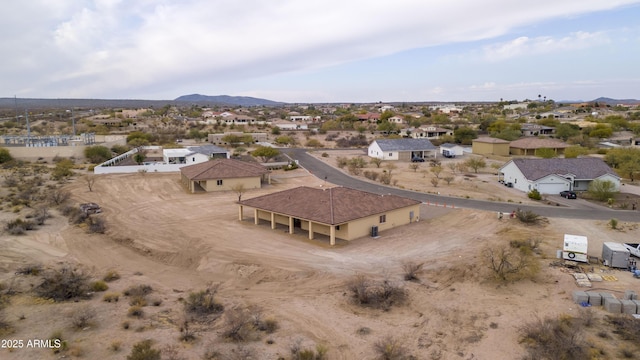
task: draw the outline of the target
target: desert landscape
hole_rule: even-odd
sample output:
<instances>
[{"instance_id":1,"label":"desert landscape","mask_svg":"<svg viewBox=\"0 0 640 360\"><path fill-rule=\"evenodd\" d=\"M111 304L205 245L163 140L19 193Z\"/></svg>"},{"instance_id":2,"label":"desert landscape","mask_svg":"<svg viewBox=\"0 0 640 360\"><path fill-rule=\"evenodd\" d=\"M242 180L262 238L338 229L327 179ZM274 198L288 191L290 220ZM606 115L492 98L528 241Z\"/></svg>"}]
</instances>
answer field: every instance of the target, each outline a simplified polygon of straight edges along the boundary
<instances>
[{"instance_id":1,"label":"desert landscape","mask_svg":"<svg viewBox=\"0 0 640 360\"><path fill-rule=\"evenodd\" d=\"M63 188L72 194L72 203L98 203L104 212L92 216L104 219L106 232L89 234L84 226L73 225L54 209L43 227L20 236L2 235L1 282L9 300L4 312L4 321L12 325L2 339L63 339L65 349L19 348L0 350L4 359L60 358L124 358L136 343L149 339L154 348L162 349L163 359L299 359L303 349L319 352L327 359L380 359L379 345L392 344L405 351L405 358L426 359L523 359L527 351L520 342L520 330L524 323L549 316L584 316L584 310L601 319L607 314L601 307L583 309L572 301L572 292L579 289L569 272L582 271L613 275L612 281L594 282L591 288L620 295L626 290L640 290L632 274L594 264L576 270L554 265L563 234L578 232L589 236L589 254L600 255L603 241L637 242L637 224L621 224L613 231L605 221L551 219L540 225L526 226L513 219L498 219L495 213L422 204L419 222L381 233L379 239L364 238L330 247L326 238L307 239L306 233L289 235L284 229L273 230L267 225L254 225L252 217L238 221L237 195L233 192L189 194L181 186L178 174L127 174L98 176L91 192L83 181L73 180ZM36 264L47 270L62 266L77 267L97 280L115 274L106 291L96 291L90 298L69 302L56 302L39 297L33 291L40 278L15 272ZM535 241L539 271L535 276L507 282L496 281L483 260L483 249L513 241ZM361 306L355 302L349 287L358 276L374 281L386 281L402 289L407 296L403 302L384 309ZM274 172L272 185L243 193L243 199L297 186L332 186L300 169L288 172ZM210 289L224 311L214 316L190 317L184 308L191 294ZM257 330L240 339L228 337L232 314L248 313L273 325L268 331ZM586 334L587 341L606 355L599 358L616 358L615 350L623 341L594 335ZM136 287L147 287L139 314L132 315L133 296L126 296ZM481 198L495 191L493 182L479 180L470 185ZM416 281L404 281L406 264L423 264ZM89 310L90 315L77 327L77 313ZM3 211L6 220L13 216Z\"/></svg>"}]
</instances>

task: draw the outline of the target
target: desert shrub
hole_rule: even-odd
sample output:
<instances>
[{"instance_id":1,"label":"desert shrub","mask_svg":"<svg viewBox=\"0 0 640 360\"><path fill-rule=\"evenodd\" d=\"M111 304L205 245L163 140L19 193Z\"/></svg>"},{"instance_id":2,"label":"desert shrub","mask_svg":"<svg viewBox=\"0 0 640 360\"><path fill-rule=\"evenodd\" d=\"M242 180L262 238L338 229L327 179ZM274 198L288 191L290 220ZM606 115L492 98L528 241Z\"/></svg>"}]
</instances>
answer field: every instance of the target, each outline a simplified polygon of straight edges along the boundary
<instances>
[{"instance_id":1,"label":"desert shrub","mask_svg":"<svg viewBox=\"0 0 640 360\"><path fill-rule=\"evenodd\" d=\"M614 197L614 193L616 193L615 185L612 181L608 180L594 180L589 184L588 193L590 195L595 199L601 201L605 201L609 199Z\"/></svg>"},{"instance_id":2,"label":"desert shrub","mask_svg":"<svg viewBox=\"0 0 640 360\"><path fill-rule=\"evenodd\" d=\"M103 297L103 301L108 302L118 302L120 294L118 293L112 292L114 293L106 293Z\"/></svg>"},{"instance_id":3,"label":"desert shrub","mask_svg":"<svg viewBox=\"0 0 640 360\"><path fill-rule=\"evenodd\" d=\"M561 359L572 360L587 359L589 346L583 338L583 334L580 321L568 316L561 316L557 318L548 317L544 319L539 319L525 324L519 329L521 337L520 341L526 348L530 359Z\"/></svg>"},{"instance_id":4,"label":"desert shrub","mask_svg":"<svg viewBox=\"0 0 640 360\"><path fill-rule=\"evenodd\" d=\"M516 209L515 214L516 218L521 222L528 225L534 225L546 222L548 220L547 219L529 210L524 211L526 210Z\"/></svg>"},{"instance_id":5,"label":"desert shrub","mask_svg":"<svg viewBox=\"0 0 640 360\"><path fill-rule=\"evenodd\" d=\"M349 160L345 157L338 157L336 158L337 164L337 166L341 169L348 165Z\"/></svg>"},{"instance_id":6,"label":"desert shrub","mask_svg":"<svg viewBox=\"0 0 640 360\"><path fill-rule=\"evenodd\" d=\"M104 275L103 280L107 282L111 282L120 279L120 277L119 273L114 270L110 270Z\"/></svg>"},{"instance_id":7,"label":"desert shrub","mask_svg":"<svg viewBox=\"0 0 640 360\"><path fill-rule=\"evenodd\" d=\"M35 229L36 226L34 222L29 220L23 220L19 218L6 223L5 229L9 234L14 235L23 235L26 231Z\"/></svg>"},{"instance_id":8,"label":"desert shrub","mask_svg":"<svg viewBox=\"0 0 640 360\"><path fill-rule=\"evenodd\" d=\"M206 315L219 313L224 310L224 306L218 302L215 298L217 291L217 286L215 287L210 287L204 290L197 292L191 292L185 300L185 311L190 314L195 315Z\"/></svg>"},{"instance_id":9,"label":"desert shrub","mask_svg":"<svg viewBox=\"0 0 640 360\"><path fill-rule=\"evenodd\" d=\"M152 293L153 290L151 286L143 284L139 284L141 285L133 285L128 288L124 290L123 294L126 296L133 296L131 297L140 296L145 296L151 293Z\"/></svg>"},{"instance_id":10,"label":"desert shrub","mask_svg":"<svg viewBox=\"0 0 640 360\"><path fill-rule=\"evenodd\" d=\"M110 345L110 347L109 347L112 351L117 352L121 350L122 343L119 341L113 341Z\"/></svg>"},{"instance_id":11,"label":"desert shrub","mask_svg":"<svg viewBox=\"0 0 640 360\"><path fill-rule=\"evenodd\" d=\"M375 172L376 171L371 171L365 170L363 174L365 177L366 178L375 181L378 179L379 173Z\"/></svg>"},{"instance_id":12,"label":"desert shrub","mask_svg":"<svg viewBox=\"0 0 640 360\"><path fill-rule=\"evenodd\" d=\"M385 360L394 360L409 359L408 351L406 347L402 345L400 341L390 336L388 336L382 339L381 339L374 343L374 350L376 354L376 359Z\"/></svg>"},{"instance_id":13,"label":"desert shrub","mask_svg":"<svg viewBox=\"0 0 640 360\"><path fill-rule=\"evenodd\" d=\"M72 325L77 329L81 329L87 327L96 316L95 310L87 305L84 305L73 310L70 316Z\"/></svg>"},{"instance_id":14,"label":"desert shrub","mask_svg":"<svg viewBox=\"0 0 640 360\"><path fill-rule=\"evenodd\" d=\"M90 287L91 290L95 292L100 292L108 290L109 287L108 286L104 281L93 281L95 282L91 282Z\"/></svg>"},{"instance_id":15,"label":"desert shrub","mask_svg":"<svg viewBox=\"0 0 640 360\"><path fill-rule=\"evenodd\" d=\"M91 216L92 217L88 217L86 221L88 225L88 228L87 228L90 233L98 233L102 234L105 233L106 229L106 224L103 218L99 217Z\"/></svg>"},{"instance_id":16,"label":"desert shrub","mask_svg":"<svg viewBox=\"0 0 640 360\"><path fill-rule=\"evenodd\" d=\"M128 316L133 317L141 318L144 314L144 312L141 306L135 305L133 306L131 306L128 310Z\"/></svg>"},{"instance_id":17,"label":"desert shrub","mask_svg":"<svg viewBox=\"0 0 640 360\"><path fill-rule=\"evenodd\" d=\"M161 351L152 347L151 340L143 340L133 345L131 352L126 359L129 360L161 360Z\"/></svg>"},{"instance_id":18,"label":"desert shrub","mask_svg":"<svg viewBox=\"0 0 640 360\"><path fill-rule=\"evenodd\" d=\"M403 264L404 278L407 281L419 280L417 276L422 270L424 263L407 262Z\"/></svg>"},{"instance_id":19,"label":"desert shrub","mask_svg":"<svg viewBox=\"0 0 640 360\"><path fill-rule=\"evenodd\" d=\"M618 220L614 218L612 218L611 220L610 218L609 225L613 230L617 229L618 224Z\"/></svg>"},{"instance_id":20,"label":"desert shrub","mask_svg":"<svg viewBox=\"0 0 640 360\"><path fill-rule=\"evenodd\" d=\"M57 301L62 301L77 298L84 298L88 297L89 285L88 283L89 277L84 271L72 267L68 265L63 265L62 267L43 272L43 282L35 289L39 296Z\"/></svg>"},{"instance_id":21,"label":"desert shrub","mask_svg":"<svg viewBox=\"0 0 640 360\"><path fill-rule=\"evenodd\" d=\"M182 326L180 327L180 331L181 335L180 336L180 340L186 342L194 341L196 338L195 333L191 327L190 328L188 320L184 320Z\"/></svg>"},{"instance_id":22,"label":"desert shrub","mask_svg":"<svg viewBox=\"0 0 640 360\"><path fill-rule=\"evenodd\" d=\"M324 152L320 155L323 157L329 157L329 154L325 152Z\"/></svg>"},{"instance_id":23,"label":"desert shrub","mask_svg":"<svg viewBox=\"0 0 640 360\"><path fill-rule=\"evenodd\" d=\"M538 263L533 256L530 248L526 247L515 247L504 244L489 246L482 250L483 263L491 272L495 279L505 282L535 276L539 269Z\"/></svg>"},{"instance_id":24,"label":"desert shrub","mask_svg":"<svg viewBox=\"0 0 640 360\"><path fill-rule=\"evenodd\" d=\"M61 213L69 218L69 222L76 225L84 223L88 219L88 215L82 211L79 207L75 206L63 206L61 209Z\"/></svg>"},{"instance_id":25,"label":"desert shrub","mask_svg":"<svg viewBox=\"0 0 640 360\"><path fill-rule=\"evenodd\" d=\"M275 332L279 327L278 321L272 318L268 318L259 324L259 325L258 329L267 333L267 334L271 334Z\"/></svg>"},{"instance_id":26,"label":"desert shrub","mask_svg":"<svg viewBox=\"0 0 640 360\"><path fill-rule=\"evenodd\" d=\"M537 189L533 189L527 193L527 195L530 199L537 200L541 200L542 198L541 194L540 193Z\"/></svg>"},{"instance_id":27,"label":"desert shrub","mask_svg":"<svg viewBox=\"0 0 640 360\"><path fill-rule=\"evenodd\" d=\"M244 342L255 338L255 331L256 329L249 309L244 307L239 307L230 310L225 313L225 323L223 331L223 336L228 339L235 342Z\"/></svg>"},{"instance_id":28,"label":"desert shrub","mask_svg":"<svg viewBox=\"0 0 640 360\"><path fill-rule=\"evenodd\" d=\"M15 273L21 275L32 275L36 276L40 274L43 270L42 265L38 264L30 264L21 267L17 269Z\"/></svg>"},{"instance_id":29,"label":"desert shrub","mask_svg":"<svg viewBox=\"0 0 640 360\"><path fill-rule=\"evenodd\" d=\"M394 305L401 305L406 299L406 291L399 285L394 283L387 279L380 281L376 281L369 279L362 275L358 275L348 283L348 289L351 291L352 297L358 305L371 307L385 310L389 310Z\"/></svg>"},{"instance_id":30,"label":"desert shrub","mask_svg":"<svg viewBox=\"0 0 640 360\"><path fill-rule=\"evenodd\" d=\"M316 139L311 139L307 141L306 146L308 147L312 147L316 148L319 147L323 147L323 144L319 141Z\"/></svg>"},{"instance_id":31,"label":"desert shrub","mask_svg":"<svg viewBox=\"0 0 640 360\"><path fill-rule=\"evenodd\" d=\"M84 149L84 155L91 163L98 164L108 160L113 157L112 153L110 149L104 146L98 145L93 146L89 146Z\"/></svg>"},{"instance_id":32,"label":"desert shrub","mask_svg":"<svg viewBox=\"0 0 640 360\"><path fill-rule=\"evenodd\" d=\"M619 315L614 315L606 316L605 319L606 322L614 327L613 333L617 335L624 340L632 341L636 343L640 340L640 322L632 317L625 314L621 314Z\"/></svg>"},{"instance_id":33,"label":"desert shrub","mask_svg":"<svg viewBox=\"0 0 640 360\"><path fill-rule=\"evenodd\" d=\"M134 306L141 306L139 307L147 306L147 301L145 297L141 295L135 295L137 296L132 296L129 301L129 305Z\"/></svg>"},{"instance_id":34,"label":"desert shrub","mask_svg":"<svg viewBox=\"0 0 640 360\"><path fill-rule=\"evenodd\" d=\"M168 345L164 347L163 347L161 351L163 360L187 360L187 358L181 355L179 349L179 347L175 345Z\"/></svg>"}]
</instances>

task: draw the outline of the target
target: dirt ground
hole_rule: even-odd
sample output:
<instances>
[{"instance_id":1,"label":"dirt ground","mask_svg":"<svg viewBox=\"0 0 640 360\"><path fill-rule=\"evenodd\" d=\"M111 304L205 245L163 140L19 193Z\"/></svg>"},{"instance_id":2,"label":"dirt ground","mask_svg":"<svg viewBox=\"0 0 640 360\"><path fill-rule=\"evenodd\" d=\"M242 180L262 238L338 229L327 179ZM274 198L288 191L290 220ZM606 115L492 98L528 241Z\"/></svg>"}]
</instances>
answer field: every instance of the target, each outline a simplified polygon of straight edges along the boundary
<instances>
[{"instance_id":1,"label":"dirt ground","mask_svg":"<svg viewBox=\"0 0 640 360\"><path fill-rule=\"evenodd\" d=\"M48 339L57 331L69 344L69 350L61 355L91 359L120 359L129 354L134 343L151 338L158 349L172 344L185 359L201 359L206 349L214 348L228 358L241 358L242 352L251 351L254 359L290 359L290 347L299 340L304 348L326 345L329 359L375 359L374 344L384 337L393 336L418 359L514 359L522 357L524 349L518 342L518 329L525 322L549 315L568 314L578 316L581 309L571 299L573 290L580 290L566 268L552 267L564 233L589 233L589 254L600 255L603 241L638 242L638 224L620 224L620 230L611 230L606 222L551 219L547 225L527 227L508 219L498 220L495 213L422 205L420 222L381 233L378 239L364 238L330 247L326 239L307 240L306 233L289 235L282 229L271 230L268 225L254 225L251 211L245 211L244 221L239 221L235 193L188 194L180 185L178 174L130 174L100 176L92 192L79 180L66 185L76 203L95 202L102 205L107 234L88 234L83 227L69 225L66 218L57 213L39 230L20 236L1 235L0 242L0 281L7 286L28 291L34 278L13 274L18 267L37 262L52 267L64 262L83 265L96 279L114 269L122 278L109 284L109 292L122 292L131 285L147 284L153 288L152 298L162 301L159 306L145 306L143 319L128 318L129 303L123 296L118 303L103 302L101 293L79 303L50 303L27 292L14 296L4 313L15 329L3 339ZM228 309L249 305L259 306L266 317L276 319L280 328L274 333L237 345L223 338L224 316L209 325L193 325L197 341L186 343L179 340L183 314L182 300L192 291L198 291L219 283L218 300ZM481 261L480 251L490 244L533 238L541 240L540 273L534 279L499 285L491 279ZM385 311L356 306L350 299L346 283L359 273L373 279L389 279L402 285L408 292L408 304ZM273 174L274 184L243 194L244 199L301 185L319 186L323 183L302 170ZM633 280L631 273L586 265L583 270L616 276L611 280L593 284L593 288L619 295L630 289L640 293L640 280ZM24 348L11 350L0 349L1 359L59 358L49 349ZM70 315L84 302L98 311L90 326L75 331L70 323ZM419 282L403 282L403 267L407 261L426 264ZM492 183L468 179L475 198L495 197ZM500 195L503 200L524 201L523 197ZM455 188L441 186L442 194L455 194ZM399 181L407 188L415 187L406 178ZM600 308L592 308L599 315L606 313ZM129 329L124 329L123 322L130 322Z\"/></svg>"}]
</instances>

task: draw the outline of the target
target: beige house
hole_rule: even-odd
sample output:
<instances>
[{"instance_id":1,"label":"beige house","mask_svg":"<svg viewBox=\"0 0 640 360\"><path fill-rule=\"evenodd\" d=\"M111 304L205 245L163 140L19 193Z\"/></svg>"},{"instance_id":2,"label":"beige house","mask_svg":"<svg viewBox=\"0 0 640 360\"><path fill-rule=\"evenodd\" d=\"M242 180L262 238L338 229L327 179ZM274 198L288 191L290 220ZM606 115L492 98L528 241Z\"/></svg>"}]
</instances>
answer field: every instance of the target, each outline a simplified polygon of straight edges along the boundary
<instances>
[{"instance_id":1,"label":"beige house","mask_svg":"<svg viewBox=\"0 0 640 360\"><path fill-rule=\"evenodd\" d=\"M184 186L192 193L201 192L222 191L233 190L237 185L242 184L245 189L251 189L260 188L263 182L270 183L269 170L262 165L257 163L253 163L232 159L213 159L209 161L180 168L181 174L181 180Z\"/></svg>"},{"instance_id":2,"label":"beige house","mask_svg":"<svg viewBox=\"0 0 640 360\"><path fill-rule=\"evenodd\" d=\"M308 232L309 239L314 239L315 234L321 234L329 237L331 245L335 245L336 237L347 241L369 235L377 236L378 232L414 222L418 220L420 205L420 201L393 195L380 195L344 187L324 188L313 188L304 186L241 201L239 205L239 220L242 221L244 217L243 213L244 207L254 208L253 216L256 226L262 221L268 222L274 230L278 224L286 226L291 235L297 229Z\"/></svg>"},{"instance_id":3,"label":"beige house","mask_svg":"<svg viewBox=\"0 0 640 360\"><path fill-rule=\"evenodd\" d=\"M509 156L509 146L510 142L508 141L496 138L485 137L483 138L479 138L472 140L472 150L473 154L484 155L490 155Z\"/></svg>"},{"instance_id":4,"label":"beige house","mask_svg":"<svg viewBox=\"0 0 640 360\"><path fill-rule=\"evenodd\" d=\"M531 137L525 137L511 142L509 146L511 155L522 155L526 156L529 155L533 156L536 154L536 150L541 149L552 149L556 155L560 155L564 153L565 148L569 147L569 145L559 140L554 139Z\"/></svg>"}]
</instances>

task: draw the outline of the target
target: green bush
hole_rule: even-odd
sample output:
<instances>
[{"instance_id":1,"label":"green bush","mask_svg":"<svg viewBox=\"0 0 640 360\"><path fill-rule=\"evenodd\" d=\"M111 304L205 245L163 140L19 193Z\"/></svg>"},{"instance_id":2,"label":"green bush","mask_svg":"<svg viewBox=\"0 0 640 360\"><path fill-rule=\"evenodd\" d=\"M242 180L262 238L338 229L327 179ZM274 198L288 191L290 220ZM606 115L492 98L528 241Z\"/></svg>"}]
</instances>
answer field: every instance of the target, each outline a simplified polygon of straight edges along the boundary
<instances>
[{"instance_id":1,"label":"green bush","mask_svg":"<svg viewBox=\"0 0 640 360\"><path fill-rule=\"evenodd\" d=\"M157 349L152 348L151 340L144 340L133 345L131 353L127 356L127 360L161 360L161 351Z\"/></svg>"},{"instance_id":2,"label":"green bush","mask_svg":"<svg viewBox=\"0 0 640 360\"><path fill-rule=\"evenodd\" d=\"M100 292L105 291L109 288L107 284L103 281L99 280L101 281L95 281L90 284L90 289L95 292Z\"/></svg>"},{"instance_id":3,"label":"green bush","mask_svg":"<svg viewBox=\"0 0 640 360\"><path fill-rule=\"evenodd\" d=\"M527 193L529 194L527 194L530 199L537 200L541 200L542 198L541 194L540 193L537 189L532 189L532 190Z\"/></svg>"},{"instance_id":4,"label":"green bush","mask_svg":"<svg viewBox=\"0 0 640 360\"><path fill-rule=\"evenodd\" d=\"M112 153L110 149L104 146L98 145L94 146L90 146L84 149L84 155L91 163L98 164L108 160L112 157Z\"/></svg>"},{"instance_id":5,"label":"green bush","mask_svg":"<svg viewBox=\"0 0 640 360\"><path fill-rule=\"evenodd\" d=\"M215 295L217 291L217 288L206 288L208 289L197 292L191 292L185 301L185 312L196 315L206 315L223 312L224 306L215 299Z\"/></svg>"}]
</instances>

